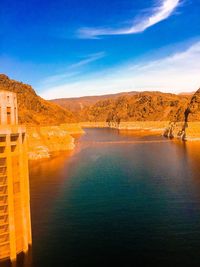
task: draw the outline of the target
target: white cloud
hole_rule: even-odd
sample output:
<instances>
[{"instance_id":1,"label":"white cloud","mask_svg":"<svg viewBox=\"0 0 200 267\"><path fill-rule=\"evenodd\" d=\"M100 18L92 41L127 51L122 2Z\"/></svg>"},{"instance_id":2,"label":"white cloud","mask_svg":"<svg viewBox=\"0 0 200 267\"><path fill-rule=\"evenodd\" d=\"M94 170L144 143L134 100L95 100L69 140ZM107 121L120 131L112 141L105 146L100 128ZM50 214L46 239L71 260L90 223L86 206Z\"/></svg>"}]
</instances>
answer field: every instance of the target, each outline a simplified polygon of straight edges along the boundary
<instances>
[{"instance_id":1,"label":"white cloud","mask_svg":"<svg viewBox=\"0 0 200 267\"><path fill-rule=\"evenodd\" d=\"M139 19L131 26L129 28L113 29L105 27L101 28L83 28L79 29L78 33L78 37L83 38L98 38L99 36L112 35L117 35L134 34L139 33L144 31L150 27L166 19L170 16L172 15L172 14L180 3L180 0L162 0L162 2L158 1L157 2L157 6L153 8L152 9L150 13L144 17L142 17Z\"/></svg>"},{"instance_id":2,"label":"white cloud","mask_svg":"<svg viewBox=\"0 0 200 267\"><path fill-rule=\"evenodd\" d=\"M150 90L156 90L168 92L180 92L193 91L200 87L200 42L196 42L184 51L177 53L171 55L157 60L144 63L132 64L129 63L121 67L109 69L101 73L97 73L87 77L77 80L77 82L65 83L59 86L52 87L42 93L42 97L48 99L79 96L90 95L97 95L118 92L135 90L139 91Z\"/></svg>"}]
</instances>

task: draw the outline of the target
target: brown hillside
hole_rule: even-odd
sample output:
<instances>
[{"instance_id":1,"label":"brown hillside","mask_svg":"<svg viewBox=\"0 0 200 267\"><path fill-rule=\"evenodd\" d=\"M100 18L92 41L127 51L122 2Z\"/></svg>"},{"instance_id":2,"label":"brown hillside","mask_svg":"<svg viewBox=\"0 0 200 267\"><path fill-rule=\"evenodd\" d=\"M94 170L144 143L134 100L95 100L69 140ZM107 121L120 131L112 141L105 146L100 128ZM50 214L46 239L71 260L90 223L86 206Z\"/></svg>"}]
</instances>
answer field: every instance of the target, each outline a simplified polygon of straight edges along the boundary
<instances>
[{"instance_id":1,"label":"brown hillside","mask_svg":"<svg viewBox=\"0 0 200 267\"><path fill-rule=\"evenodd\" d=\"M85 108L80 112L81 121L109 121L116 120L127 121L169 121L177 120L179 121L184 120L184 112L187 107L190 97L158 92L144 92L131 95L126 95L118 97L115 99L108 99L99 101L95 104L91 106Z\"/></svg>"},{"instance_id":2,"label":"brown hillside","mask_svg":"<svg viewBox=\"0 0 200 267\"><path fill-rule=\"evenodd\" d=\"M96 96L88 96L73 98L64 98L49 100L52 102L59 105L64 108L66 108L72 111L77 112L78 112L84 109L85 108L95 104L99 101L110 99L115 99L121 96L128 95L134 95L138 93L136 92L132 91L134 92L125 92L113 94L104 95Z\"/></svg>"},{"instance_id":3,"label":"brown hillside","mask_svg":"<svg viewBox=\"0 0 200 267\"><path fill-rule=\"evenodd\" d=\"M38 96L30 85L27 85L17 81L9 79L6 75L0 73L0 90L6 90L11 91L17 93L18 104L19 110L19 123L25 124L36 125L55 125L66 122L73 122L76 120L74 115L69 111L53 103L47 101Z\"/></svg>"}]
</instances>

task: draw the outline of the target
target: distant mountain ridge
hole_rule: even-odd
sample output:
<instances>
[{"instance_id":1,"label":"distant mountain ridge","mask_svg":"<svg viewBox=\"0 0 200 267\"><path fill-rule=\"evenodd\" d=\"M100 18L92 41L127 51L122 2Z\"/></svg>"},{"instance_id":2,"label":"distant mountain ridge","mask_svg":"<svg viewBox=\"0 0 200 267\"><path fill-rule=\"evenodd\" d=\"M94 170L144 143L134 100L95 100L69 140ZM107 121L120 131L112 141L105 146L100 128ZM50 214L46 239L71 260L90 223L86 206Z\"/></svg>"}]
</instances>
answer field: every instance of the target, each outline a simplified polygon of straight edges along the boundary
<instances>
[{"instance_id":1,"label":"distant mountain ridge","mask_svg":"<svg viewBox=\"0 0 200 267\"><path fill-rule=\"evenodd\" d=\"M57 105L49 102L45 100L38 96L31 86L14 80L9 79L9 77L3 74L0 74L0 90L6 90L11 91L17 93L18 106L19 114L19 123L33 125L57 125L61 123L70 122L74 122L77 120L72 112Z\"/></svg>"},{"instance_id":2,"label":"distant mountain ridge","mask_svg":"<svg viewBox=\"0 0 200 267\"><path fill-rule=\"evenodd\" d=\"M88 96L76 98L64 98L51 100L51 102L58 104L64 108L68 108L76 114L80 121L104 121L108 120L114 116L123 121L144 121L153 120L157 121L162 120L173 121L179 121L184 120L184 113L194 93L193 92L179 93L181 94L164 93L157 91L145 91L143 92L133 91L131 92L124 92L115 94L111 94L98 96Z\"/></svg>"},{"instance_id":3,"label":"distant mountain ridge","mask_svg":"<svg viewBox=\"0 0 200 267\"><path fill-rule=\"evenodd\" d=\"M102 100L99 101L95 104L84 108L80 113L80 120L93 121L104 121L116 119L123 121L161 121L184 120L184 112L187 107L189 101L191 97L187 96L177 95L168 93L154 92L138 92L132 95L123 95L119 97Z\"/></svg>"},{"instance_id":4,"label":"distant mountain ridge","mask_svg":"<svg viewBox=\"0 0 200 267\"><path fill-rule=\"evenodd\" d=\"M52 102L56 103L64 107L72 108L70 105L73 105L72 109L77 115L80 121L106 121L118 119L124 121L163 121L180 120L184 120L184 112L193 94L179 94L179 95L168 93L164 93L156 91L150 91L138 92L134 91L132 92L125 92L116 94L112 94L99 96L93 96L77 98L63 99L52 100Z\"/></svg>"},{"instance_id":5,"label":"distant mountain ridge","mask_svg":"<svg viewBox=\"0 0 200 267\"><path fill-rule=\"evenodd\" d=\"M131 91L133 92L122 92L113 94L109 94L96 96L88 96L69 98L61 98L49 100L52 102L56 104L62 106L60 107L66 108L72 111L76 111L74 112L80 111L86 107L90 106L97 103L99 101L107 99L114 99L121 96L126 95L133 95L139 93L135 91Z\"/></svg>"}]
</instances>

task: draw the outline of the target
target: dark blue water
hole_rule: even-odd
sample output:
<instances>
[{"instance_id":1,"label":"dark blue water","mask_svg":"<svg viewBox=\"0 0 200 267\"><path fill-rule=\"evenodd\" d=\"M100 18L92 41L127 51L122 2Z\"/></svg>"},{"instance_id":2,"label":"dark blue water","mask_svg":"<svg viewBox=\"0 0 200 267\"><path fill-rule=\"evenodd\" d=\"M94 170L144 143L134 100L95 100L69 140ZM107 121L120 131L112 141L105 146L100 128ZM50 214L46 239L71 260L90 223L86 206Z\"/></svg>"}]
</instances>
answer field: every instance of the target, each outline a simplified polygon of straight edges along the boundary
<instances>
[{"instance_id":1,"label":"dark blue water","mask_svg":"<svg viewBox=\"0 0 200 267\"><path fill-rule=\"evenodd\" d=\"M85 135L79 139L76 150L70 155L65 153L47 160L40 161L30 165L32 222L33 238L32 253L17 265L27 267L37 267L64 266L68 267L95 266L144 266L200 266L200 143L180 143L166 140L161 137L144 137L122 134L116 130L106 129L87 129Z\"/></svg>"}]
</instances>

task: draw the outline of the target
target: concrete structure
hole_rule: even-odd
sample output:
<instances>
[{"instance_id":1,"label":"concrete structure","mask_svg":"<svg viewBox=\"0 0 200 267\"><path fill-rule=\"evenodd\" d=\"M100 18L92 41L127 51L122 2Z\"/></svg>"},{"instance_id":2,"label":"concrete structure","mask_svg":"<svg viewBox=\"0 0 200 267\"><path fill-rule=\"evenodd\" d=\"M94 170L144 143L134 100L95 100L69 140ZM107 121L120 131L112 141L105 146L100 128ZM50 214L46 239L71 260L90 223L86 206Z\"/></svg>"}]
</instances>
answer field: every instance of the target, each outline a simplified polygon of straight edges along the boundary
<instances>
[{"instance_id":1,"label":"concrete structure","mask_svg":"<svg viewBox=\"0 0 200 267\"><path fill-rule=\"evenodd\" d=\"M15 93L4 91L0 91L0 261L6 259L15 260L18 253L27 251L29 246L31 243L31 233L30 210L29 184L28 171L28 164L26 138L26 132L24 127L18 125L17 104L17 98Z\"/></svg>"}]
</instances>

